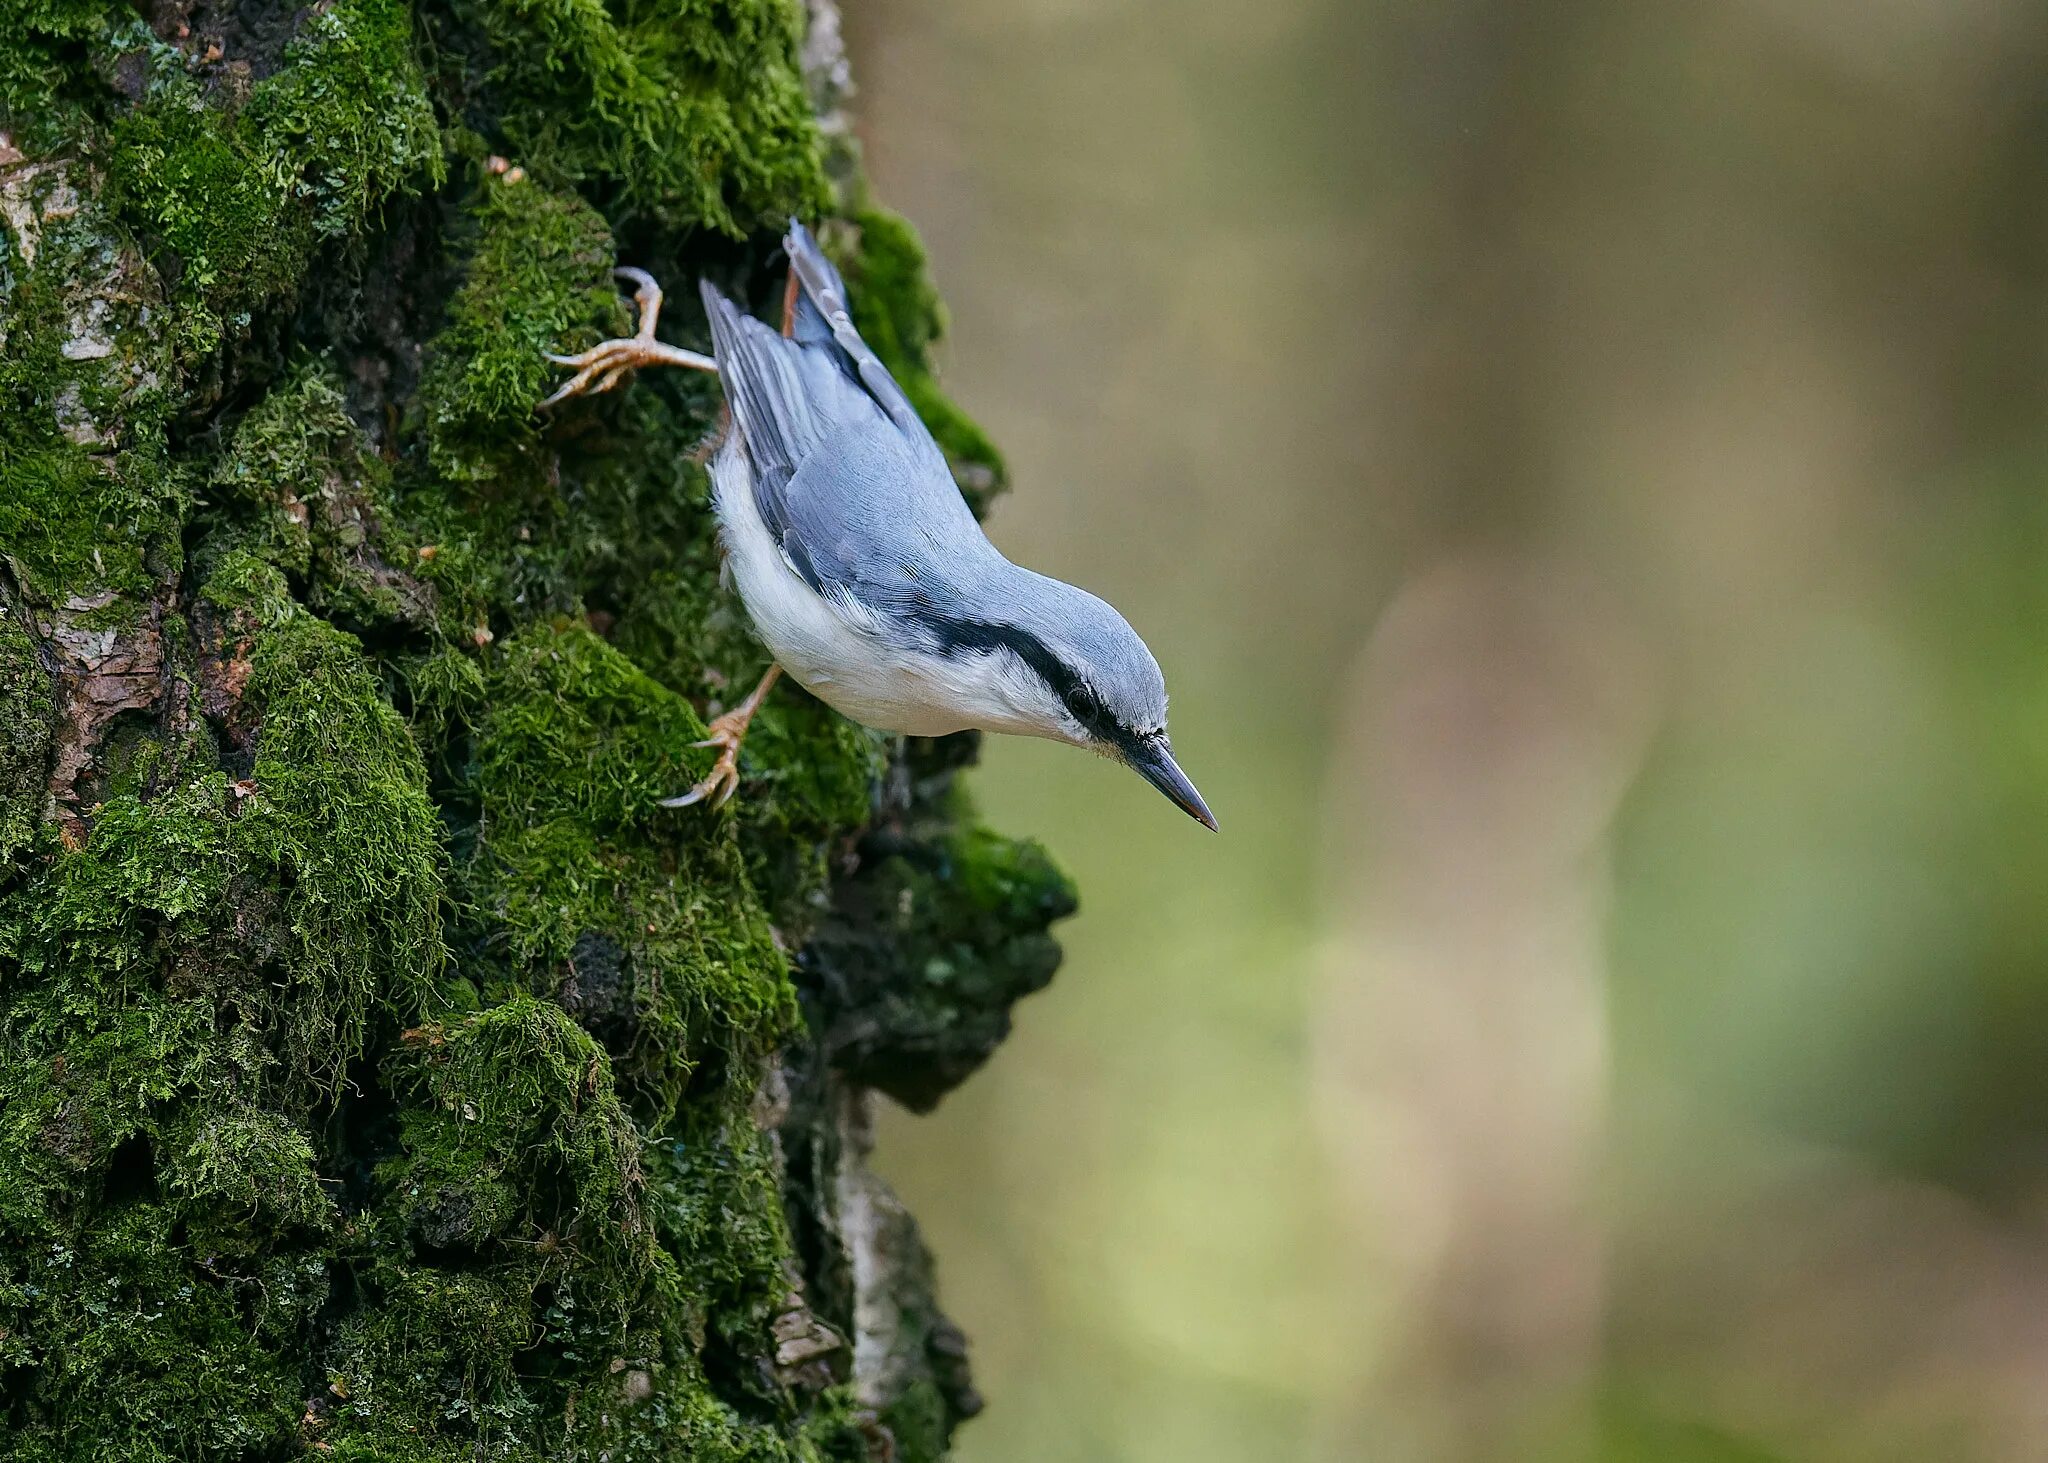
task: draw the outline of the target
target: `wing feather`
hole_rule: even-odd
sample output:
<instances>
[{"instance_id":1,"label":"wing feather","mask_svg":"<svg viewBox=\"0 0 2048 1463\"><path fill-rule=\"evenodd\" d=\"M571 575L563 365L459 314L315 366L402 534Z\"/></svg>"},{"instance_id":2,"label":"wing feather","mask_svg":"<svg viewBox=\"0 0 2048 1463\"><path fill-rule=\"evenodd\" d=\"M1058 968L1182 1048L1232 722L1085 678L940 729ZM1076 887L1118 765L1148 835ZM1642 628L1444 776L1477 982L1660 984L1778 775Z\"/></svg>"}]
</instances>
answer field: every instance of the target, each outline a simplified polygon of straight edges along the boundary
<instances>
[{"instance_id":1,"label":"wing feather","mask_svg":"<svg viewBox=\"0 0 2048 1463\"><path fill-rule=\"evenodd\" d=\"M760 322L743 314L707 280L699 286L712 330L714 353L735 427L750 464L754 496L763 519L791 567L816 589L820 584L803 542L792 531L788 489L800 466L816 451L825 429L801 380L801 347L783 339Z\"/></svg>"},{"instance_id":2,"label":"wing feather","mask_svg":"<svg viewBox=\"0 0 2048 1463\"><path fill-rule=\"evenodd\" d=\"M741 311L709 282L701 286L717 360L740 446L748 456L757 510L788 564L813 590L863 618L875 614L910 615L998 557L964 503L938 448L893 379L863 343L845 310L843 284L807 233L794 225L789 241L802 289L793 335L789 338Z\"/></svg>"}]
</instances>

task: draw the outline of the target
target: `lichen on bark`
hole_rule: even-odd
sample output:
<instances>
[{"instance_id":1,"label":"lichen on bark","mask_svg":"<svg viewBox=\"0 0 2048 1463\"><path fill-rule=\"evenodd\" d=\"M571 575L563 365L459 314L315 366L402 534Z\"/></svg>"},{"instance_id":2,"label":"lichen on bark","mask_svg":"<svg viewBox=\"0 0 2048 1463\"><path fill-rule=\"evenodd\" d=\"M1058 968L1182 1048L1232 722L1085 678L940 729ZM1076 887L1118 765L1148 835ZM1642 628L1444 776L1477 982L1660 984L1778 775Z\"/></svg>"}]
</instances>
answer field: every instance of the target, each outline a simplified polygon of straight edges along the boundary
<instances>
[{"instance_id":1,"label":"lichen on bark","mask_svg":"<svg viewBox=\"0 0 2048 1463\"><path fill-rule=\"evenodd\" d=\"M943 320L912 232L868 199L837 112L846 79L830 8L773 0L319 0L12 0L0 30L0 1458L687 1459L713 1463L937 1459L977 1402L912 1221L865 1166L871 1086L925 1106L987 1056L1014 1000L1049 977L1071 892L1040 852L979 828L953 780L972 742L897 744L789 690L773 699L748 744L742 800L722 814L660 806L707 768L703 723L766 663L719 574L700 448L719 422L716 382L681 374L536 419L549 350L577 349L624 325L611 266L639 263L676 285L667 330L702 336L687 284L701 273L772 311L774 238L792 212L818 223L876 343L926 413L977 508L1003 483L994 449L938 390L926 354Z\"/></svg>"}]
</instances>

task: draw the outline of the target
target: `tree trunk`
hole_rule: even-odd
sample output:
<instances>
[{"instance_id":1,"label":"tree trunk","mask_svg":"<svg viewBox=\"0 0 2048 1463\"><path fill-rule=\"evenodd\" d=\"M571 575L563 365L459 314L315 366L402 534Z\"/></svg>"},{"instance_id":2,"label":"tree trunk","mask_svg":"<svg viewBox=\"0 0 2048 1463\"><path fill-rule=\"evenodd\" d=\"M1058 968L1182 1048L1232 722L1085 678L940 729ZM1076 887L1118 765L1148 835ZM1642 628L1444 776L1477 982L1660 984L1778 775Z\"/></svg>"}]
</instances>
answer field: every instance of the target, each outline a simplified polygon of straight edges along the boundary
<instances>
[{"instance_id":1,"label":"tree trunk","mask_svg":"<svg viewBox=\"0 0 2048 1463\"><path fill-rule=\"evenodd\" d=\"M708 769L703 723L766 664L719 575L701 448L719 426L716 380L673 372L537 419L557 371L542 358L626 329L611 267L642 265L672 289L665 334L703 344L692 284L707 275L772 317L781 298L774 242L788 214L821 219L870 340L900 374L977 502L1002 484L994 452L935 390L925 355L940 321L913 234L866 200L838 107L846 81L830 4L763 0L141 0L0 0L0 1160L0 1457L43 1459L936 1459L977 1402L912 1221L865 1166L871 1088L927 1106L987 1056L1016 998L1049 979L1070 890L1038 851L979 829L952 782L971 742L894 743L783 689L758 720L729 811L660 807Z\"/></svg>"}]
</instances>

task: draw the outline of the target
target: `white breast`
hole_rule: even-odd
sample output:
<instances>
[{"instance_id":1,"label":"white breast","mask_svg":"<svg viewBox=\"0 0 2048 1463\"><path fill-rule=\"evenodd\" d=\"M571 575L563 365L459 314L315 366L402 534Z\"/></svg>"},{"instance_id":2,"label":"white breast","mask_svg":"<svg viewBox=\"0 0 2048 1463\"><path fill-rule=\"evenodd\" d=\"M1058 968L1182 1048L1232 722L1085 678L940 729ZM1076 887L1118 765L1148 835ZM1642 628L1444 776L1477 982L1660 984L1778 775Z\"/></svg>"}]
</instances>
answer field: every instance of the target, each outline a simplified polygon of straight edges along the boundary
<instances>
[{"instance_id":1,"label":"white breast","mask_svg":"<svg viewBox=\"0 0 2048 1463\"><path fill-rule=\"evenodd\" d=\"M760 636L786 672L845 716L877 730L929 736L974 729L1041 735L996 656L973 655L954 661L892 644L854 609L838 605L813 591L785 560L760 515L744 453L729 441L712 462L714 502L736 587Z\"/></svg>"}]
</instances>

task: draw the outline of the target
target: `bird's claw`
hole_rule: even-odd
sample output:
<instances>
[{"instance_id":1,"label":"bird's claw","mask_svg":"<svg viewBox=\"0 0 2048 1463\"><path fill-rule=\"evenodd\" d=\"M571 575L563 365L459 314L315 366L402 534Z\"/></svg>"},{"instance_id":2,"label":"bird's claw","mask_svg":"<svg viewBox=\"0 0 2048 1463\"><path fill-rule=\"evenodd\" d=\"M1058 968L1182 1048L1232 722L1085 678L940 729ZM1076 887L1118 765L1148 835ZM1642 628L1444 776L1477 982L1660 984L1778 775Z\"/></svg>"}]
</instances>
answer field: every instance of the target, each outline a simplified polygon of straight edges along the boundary
<instances>
[{"instance_id":1,"label":"bird's claw","mask_svg":"<svg viewBox=\"0 0 2048 1463\"><path fill-rule=\"evenodd\" d=\"M634 267L619 267L612 272L633 285L640 320L634 337L609 339L577 355L544 353L550 363L578 369L576 375L538 405L545 410L573 397L606 393L620 385L630 369L656 365L667 365L716 372L716 361L711 357L663 344L656 339L656 328L663 301L662 290L650 274Z\"/></svg>"},{"instance_id":2,"label":"bird's claw","mask_svg":"<svg viewBox=\"0 0 2048 1463\"><path fill-rule=\"evenodd\" d=\"M625 378L626 372L637 367L663 363L664 358L652 342L637 337L609 340L577 355L548 354L547 359L554 364L578 368L575 376L540 403L542 409L550 408L572 397L601 394L615 389Z\"/></svg>"},{"instance_id":3,"label":"bird's claw","mask_svg":"<svg viewBox=\"0 0 2048 1463\"><path fill-rule=\"evenodd\" d=\"M712 722L710 737L692 744L699 748L719 748L720 753L710 773L685 794L662 801L661 807L679 808L703 804L712 808L722 807L737 790L740 780L738 753L745 733L746 721L728 725L724 716Z\"/></svg>"}]
</instances>

